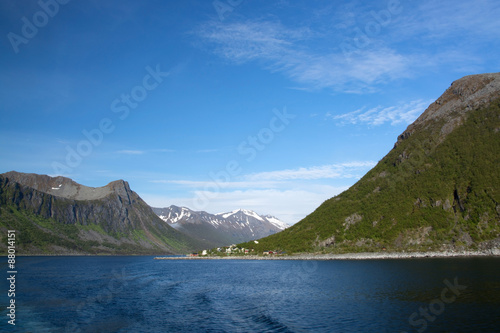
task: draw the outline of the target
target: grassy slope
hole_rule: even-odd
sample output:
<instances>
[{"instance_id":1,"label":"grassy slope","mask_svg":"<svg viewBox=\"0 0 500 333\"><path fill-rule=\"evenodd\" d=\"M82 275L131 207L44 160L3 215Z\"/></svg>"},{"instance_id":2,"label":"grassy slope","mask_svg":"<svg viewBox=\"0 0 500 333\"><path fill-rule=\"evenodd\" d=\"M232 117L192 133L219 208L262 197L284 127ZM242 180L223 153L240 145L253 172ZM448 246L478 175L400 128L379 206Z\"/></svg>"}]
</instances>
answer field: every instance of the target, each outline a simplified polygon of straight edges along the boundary
<instances>
[{"instance_id":1,"label":"grassy slope","mask_svg":"<svg viewBox=\"0 0 500 333\"><path fill-rule=\"evenodd\" d=\"M18 230L18 242L17 247L20 253L31 254L62 254L66 253L97 254L131 254L184 253L207 247L203 242L195 240L170 227L158 218L142 200L138 197L134 209L127 210L132 223L125 222L119 214L116 204L120 200L114 197L96 200L84 201L78 201L60 198L43 193L33 193L41 200L39 210L35 213L32 206L18 208L11 202L23 202L22 198L33 194L22 190L20 186L4 186L0 191L0 253L6 253L6 230ZM72 212L81 209L91 209L94 214L89 221L80 219L77 223L68 223L64 217L65 212ZM54 210L58 212L59 219L55 219L43 217L51 214L46 210Z\"/></svg>"},{"instance_id":2,"label":"grassy slope","mask_svg":"<svg viewBox=\"0 0 500 333\"><path fill-rule=\"evenodd\" d=\"M0 253L6 253L7 238L7 230L16 230L16 247L18 254L157 254L166 252L154 244L145 234L143 230L132 230L128 233L108 233L98 224L83 225L79 224L62 224L52 219L48 219L35 215L24 210L19 210L12 206L2 205L0 209ZM165 235L155 230L149 230L154 237L170 247L174 253L184 253L190 251L193 247L188 238L181 234L174 231L175 235ZM117 240L125 238L131 241L127 243L112 241L84 240L79 237L80 231L93 231L104 236L111 236ZM144 247L141 243L150 243L151 248Z\"/></svg>"},{"instance_id":3,"label":"grassy slope","mask_svg":"<svg viewBox=\"0 0 500 333\"><path fill-rule=\"evenodd\" d=\"M402 142L385 157L353 187L337 196L326 201L311 214L289 229L260 240L259 244L245 243L240 246L261 251L276 249L291 252L338 252L379 251L385 246L388 250L418 250L441 249L452 246L475 248L477 244L500 236L500 99L486 109L470 111L466 122L447 136L443 142L439 144L439 132L445 122L435 123L427 129L418 131ZM349 221L355 223L348 226Z\"/></svg>"}]
</instances>

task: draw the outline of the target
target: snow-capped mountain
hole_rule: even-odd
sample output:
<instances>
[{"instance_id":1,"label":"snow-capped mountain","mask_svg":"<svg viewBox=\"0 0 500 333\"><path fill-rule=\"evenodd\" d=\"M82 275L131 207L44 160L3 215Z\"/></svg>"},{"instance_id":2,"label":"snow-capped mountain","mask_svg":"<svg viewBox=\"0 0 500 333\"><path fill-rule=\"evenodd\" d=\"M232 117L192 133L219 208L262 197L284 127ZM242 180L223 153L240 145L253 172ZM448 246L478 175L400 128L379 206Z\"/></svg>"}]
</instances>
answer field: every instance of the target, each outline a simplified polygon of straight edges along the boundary
<instances>
[{"instance_id":1,"label":"snow-capped mountain","mask_svg":"<svg viewBox=\"0 0 500 333\"><path fill-rule=\"evenodd\" d=\"M192 217L191 213L193 212L189 209L184 207L171 206L167 208L159 209L161 210L159 213L155 210L159 210L157 208L153 208L159 217L164 221L170 224L173 224L178 222L184 219L188 219Z\"/></svg>"},{"instance_id":2,"label":"snow-capped mountain","mask_svg":"<svg viewBox=\"0 0 500 333\"><path fill-rule=\"evenodd\" d=\"M212 214L202 211L193 211L188 208L175 206L163 208L153 208L153 211L164 221L178 230L199 239L211 242L214 246L223 246L258 239L283 230L289 226L277 218L269 215L263 216L249 210L240 209L226 213Z\"/></svg>"},{"instance_id":3,"label":"snow-capped mountain","mask_svg":"<svg viewBox=\"0 0 500 333\"><path fill-rule=\"evenodd\" d=\"M269 215L260 215L255 212L250 210L239 209L234 211L226 213L220 213L215 216L220 216L227 220L229 220L235 223L246 222L256 224L266 224L268 223L273 226L278 230L276 231L281 231L289 227L286 223L273 216Z\"/></svg>"}]
</instances>

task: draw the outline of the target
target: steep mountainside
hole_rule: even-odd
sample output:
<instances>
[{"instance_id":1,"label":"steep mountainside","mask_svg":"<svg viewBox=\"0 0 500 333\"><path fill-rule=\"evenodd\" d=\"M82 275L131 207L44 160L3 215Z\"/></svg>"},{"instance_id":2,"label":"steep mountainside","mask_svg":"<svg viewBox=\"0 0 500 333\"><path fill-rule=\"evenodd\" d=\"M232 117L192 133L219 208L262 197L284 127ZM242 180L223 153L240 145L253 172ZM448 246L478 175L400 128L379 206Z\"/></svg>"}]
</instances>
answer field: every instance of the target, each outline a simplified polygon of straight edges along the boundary
<instances>
[{"instance_id":1,"label":"steep mountainside","mask_svg":"<svg viewBox=\"0 0 500 333\"><path fill-rule=\"evenodd\" d=\"M119 254L160 253L181 253L206 246L206 244L197 242L165 224L137 194L131 190L128 183L122 180L112 182L103 187L93 188L80 185L68 178L13 172L0 174L0 227L4 238L6 229L13 229L17 231L17 251L22 254L43 253L98 253ZM0 249L5 247L6 242L1 242Z\"/></svg>"},{"instance_id":2,"label":"steep mountainside","mask_svg":"<svg viewBox=\"0 0 500 333\"><path fill-rule=\"evenodd\" d=\"M228 213L212 214L201 211L193 211L187 208L174 206L163 208L153 208L153 211L163 220L178 230L183 232L192 237L209 243L211 247L226 246L232 244L261 238L283 230L288 226L285 223L274 217L270 216L261 216L252 211L246 210L238 210Z\"/></svg>"},{"instance_id":3,"label":"steep mountainside","mask_svg":"<svg viewBox=\"0 0 500 333\"><path fill-rule=\"evenodd\" d=\"M247 243L240 246L260 250L282 249L291 252L337 252L424 250L486 249L500 246L500 73L468 76L454 82L451 87L399 136L394 148L370 171L351 188L337 196L326 201L311 214L295 225L279 233L260 240L259 244Z\"/></svg>"}]
</instances>

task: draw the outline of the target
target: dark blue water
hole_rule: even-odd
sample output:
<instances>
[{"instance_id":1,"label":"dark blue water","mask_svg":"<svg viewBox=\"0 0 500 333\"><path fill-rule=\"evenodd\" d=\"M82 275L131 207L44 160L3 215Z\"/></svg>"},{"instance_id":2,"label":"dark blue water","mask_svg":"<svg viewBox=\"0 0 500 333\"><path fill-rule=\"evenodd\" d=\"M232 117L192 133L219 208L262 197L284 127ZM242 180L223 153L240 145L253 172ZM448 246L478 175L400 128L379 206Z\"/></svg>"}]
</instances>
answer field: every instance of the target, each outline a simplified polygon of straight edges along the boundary
<instances>
[{"instance_id":1,"label":"dark blue water","mask_svg":"<svg viewBox=\"0 0 500 333\"><path fill-rule=\"evenodd\" d=\"M500 332L500 258L339 261L155 260L151 257L20 257L17 264L18 271L16 283L16 327L7 324L7 283L5 278L1 285L1 331L28 332L404 332ZM3 262L0 267L6 277L7 267Z\"/></svg>"}]
</instances>

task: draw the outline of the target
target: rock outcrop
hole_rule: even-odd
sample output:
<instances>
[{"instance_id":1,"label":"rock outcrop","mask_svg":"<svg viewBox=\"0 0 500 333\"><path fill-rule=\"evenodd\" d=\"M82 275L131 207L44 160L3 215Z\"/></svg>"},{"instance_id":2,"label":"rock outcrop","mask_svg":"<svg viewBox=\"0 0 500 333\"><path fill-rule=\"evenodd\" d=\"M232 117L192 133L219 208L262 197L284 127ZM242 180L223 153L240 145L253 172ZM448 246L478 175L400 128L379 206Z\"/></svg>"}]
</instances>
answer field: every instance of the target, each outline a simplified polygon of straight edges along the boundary
<instances>
[{"instance_id":1,"label":"rock outcrop","mask_svg":"<svg viewBox=\"0 0 500 333\"><path fill-rule=\"evenodd\" d=\"M403 140L407 139L416 131L423 130L433 126L436 122L440 121L444 123L442 127L435 129L440 131L439 140L441 143L446 136L456 128L464 123L469 111L480 108L490 104L494 100L499 98L500 84L500 73L488 73L486 74L481 74L466 76L453 82L450 87L413 122L397 139L396 146Z\"/></svg>"}]
</instances>

